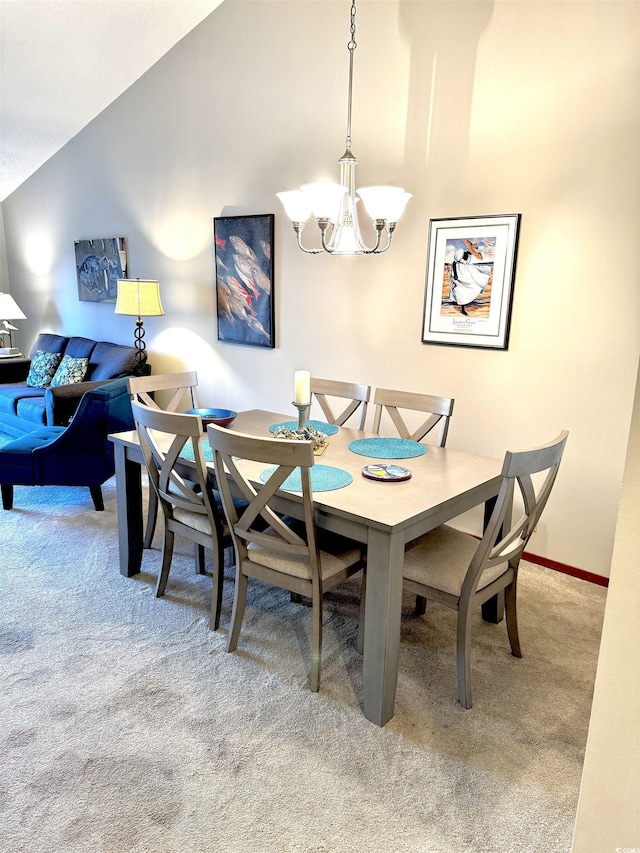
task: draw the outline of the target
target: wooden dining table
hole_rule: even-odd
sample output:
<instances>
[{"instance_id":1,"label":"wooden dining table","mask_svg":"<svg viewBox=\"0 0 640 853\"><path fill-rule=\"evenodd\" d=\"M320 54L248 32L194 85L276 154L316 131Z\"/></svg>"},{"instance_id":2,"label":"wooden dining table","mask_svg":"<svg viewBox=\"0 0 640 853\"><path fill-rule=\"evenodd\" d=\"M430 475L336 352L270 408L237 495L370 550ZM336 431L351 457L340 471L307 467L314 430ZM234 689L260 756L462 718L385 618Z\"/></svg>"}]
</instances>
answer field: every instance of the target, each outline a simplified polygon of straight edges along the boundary
<instances>
[{"instance_id":1,"label":"wooden dining table","mask_svg":"<svg viewBox=\"0 0 640 853\"><path fill-rule=\"evenodd\" d=\"M348 472L352 478L350 485L328 491L313 491L317 526L367 544L367 576L363 670L363 705L365 717L381 727L393 716L398 670L405 544L478 505L485 504L485 518L500 489L502 460L427 445L427 452L413 458L392 460L370 458L354 453L348 445L355 440L374 436L370 433L342 427L328 438L328 445L314 465L330 466ZM140 571L143 549L143 519L141 469L144 463L136 432L129 431L109 435L115 451L120 570L123 575L132 576ZM230 428L247 434L269 436L269 426L294 418L281 414L259 410L240 412ZM399 464L412 471L409 479L396 482L373 481L362 476L362 468L375 462ZM294 516L302 509L300 494L281 491L282 510ZM486 620L496 621L501 618L499 603L495 601L482 612Z\"/></svg>"}]
</instances>

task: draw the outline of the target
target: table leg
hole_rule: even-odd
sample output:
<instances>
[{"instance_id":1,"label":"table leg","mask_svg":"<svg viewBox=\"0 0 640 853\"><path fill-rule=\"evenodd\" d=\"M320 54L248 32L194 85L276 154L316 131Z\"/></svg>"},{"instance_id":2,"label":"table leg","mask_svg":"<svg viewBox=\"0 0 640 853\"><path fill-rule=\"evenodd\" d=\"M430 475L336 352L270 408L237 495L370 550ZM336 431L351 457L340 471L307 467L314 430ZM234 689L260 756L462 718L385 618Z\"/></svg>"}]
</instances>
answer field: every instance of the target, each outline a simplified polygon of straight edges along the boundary
<instances>
[{"instance_id":1,"label":"table leg","mask_svg":"<svg viewBox=\"0 0 640 853\"><path fill-rule=\"evenodd\" d=\"M120 571L124 576L129 577L140 572L143 548L143 525L141 471L141 466L127 458L126 451L123 445L117 443L114 448L116 481L116 490L118 521L119 553Z\"/></svg>"},{"instance_id":2,"label":"table leg","mask_svg":"<svg viewBox=\"0 0 640 853\"><path fill-rule=\"evenodd\" d=\"M366 718L380 726L384 725L393 715L397 682L402 598L402 585L404 554L404 538L400 535L389 536L378 530L370 529L368 537L366 598L365 607L363 678L364 712Z\"/></svg>"}]
</instances>

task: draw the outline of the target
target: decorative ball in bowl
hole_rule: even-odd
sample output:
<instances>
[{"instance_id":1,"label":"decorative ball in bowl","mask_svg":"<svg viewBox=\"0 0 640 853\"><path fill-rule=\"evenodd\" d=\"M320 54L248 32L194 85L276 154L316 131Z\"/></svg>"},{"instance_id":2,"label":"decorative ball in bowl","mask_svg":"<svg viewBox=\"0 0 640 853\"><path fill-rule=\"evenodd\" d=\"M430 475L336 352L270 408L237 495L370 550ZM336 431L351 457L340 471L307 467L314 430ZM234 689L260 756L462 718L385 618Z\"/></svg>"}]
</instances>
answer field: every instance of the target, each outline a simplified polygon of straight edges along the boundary
<instances>
[{"instance_id":1,"label":"decorative ball in bowl","mask_svg":"<svg viewBox=\"0 0 640 853\"><path fill-rule=\"evenodd\" d=\"M187 410L186 414L196 414L200 416L202 420L204 429L210 424L214 424L223 427L229 427L238 414L232 410L217 408L198 408Z\"/></svg>"}]
</instances>

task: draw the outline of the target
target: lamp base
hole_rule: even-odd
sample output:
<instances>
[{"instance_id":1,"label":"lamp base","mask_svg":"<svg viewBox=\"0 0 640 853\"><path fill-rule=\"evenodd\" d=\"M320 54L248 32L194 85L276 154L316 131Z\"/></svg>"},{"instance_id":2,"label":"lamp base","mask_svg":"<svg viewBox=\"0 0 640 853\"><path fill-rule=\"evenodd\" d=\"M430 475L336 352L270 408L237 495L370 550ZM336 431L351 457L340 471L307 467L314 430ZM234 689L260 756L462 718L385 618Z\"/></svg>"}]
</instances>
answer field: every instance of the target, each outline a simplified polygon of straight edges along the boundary
<instances>
[{"instance_id":1,"label":"lamp base","mask_svg":"<svg viewBox=\"0 0 640 853\"><path fill-rule=\"evenodd\" d=\"M135 341L134 345L136 350L135 357L135 373L138 377L146 374L146 345L144 341L145 332L141 318L139 316L136 324L136 328L134 333Z\"/></svg>"}]
</instances>

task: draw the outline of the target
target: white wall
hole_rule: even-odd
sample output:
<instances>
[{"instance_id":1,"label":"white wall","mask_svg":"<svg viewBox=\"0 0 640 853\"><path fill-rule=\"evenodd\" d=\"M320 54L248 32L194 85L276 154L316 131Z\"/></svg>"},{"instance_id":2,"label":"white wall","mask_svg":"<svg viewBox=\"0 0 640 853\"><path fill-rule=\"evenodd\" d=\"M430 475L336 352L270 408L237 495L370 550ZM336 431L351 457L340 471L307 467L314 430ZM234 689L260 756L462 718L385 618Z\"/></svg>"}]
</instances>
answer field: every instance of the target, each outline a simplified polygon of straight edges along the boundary
<instances>
[{"instance_id":1,"label":"white wall","mask_svg":"<svg viewBox=\"0 0 640 853\"><path fill-rule=\"evenodd\" d=\"M78 238L125 236L129 242L130 276L159 278L166 315L144 323L155 372L185 368L199 370L202 404L290 409L293 370L306 366L317 375L456 397L449 446L491 456L544 442L568 428L571 437L557 484L530 550L536 554L605 576L609 571L638 361L638 3L397 0L358 3L352 148L359 158L358 184L396 183L415 193L388 254L376 257L337 258L302 255L274 193L320 178L338 179L337 159L344 150L349 3L329 0L247 2L228 0L3 203L11 291L29 318L20 325L23 350L43 328L125 342L132 340L132 319L113 315L113 306L77 302L73 243ZM427 346L420 342L429 219L517 212L523 214L509 351ZM274 351L226 344L216 341L212 219L217 215L276 212L275 252L277 347Z\"/></svg>"}]
</instances>

